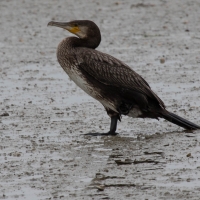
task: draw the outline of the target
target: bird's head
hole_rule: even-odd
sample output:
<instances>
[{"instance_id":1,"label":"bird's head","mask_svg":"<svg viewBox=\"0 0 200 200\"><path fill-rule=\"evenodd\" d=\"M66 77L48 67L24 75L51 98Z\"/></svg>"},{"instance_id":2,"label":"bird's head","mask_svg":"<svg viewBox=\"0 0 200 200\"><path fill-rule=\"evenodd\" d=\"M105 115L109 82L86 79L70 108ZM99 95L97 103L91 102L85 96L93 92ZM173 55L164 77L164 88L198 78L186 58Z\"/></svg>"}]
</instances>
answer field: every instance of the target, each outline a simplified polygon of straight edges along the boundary
<instances>
[{"instance_id":1,"label":"bird's head","mask_svg":"<svg viewBox=\"0 0 200 200\"><path fill-rule=\"evenodd\" d=\"M65 22L58 22L50 21L48 24L48 26L56 26L67 30L72 33L76 35L80 38L83 39L89 37L93 37L97 36L94 34L98 33L100 34L99 28L98 27L94 22L87 20L73 20L75 21Z\"/></svg>"}]
</instances>

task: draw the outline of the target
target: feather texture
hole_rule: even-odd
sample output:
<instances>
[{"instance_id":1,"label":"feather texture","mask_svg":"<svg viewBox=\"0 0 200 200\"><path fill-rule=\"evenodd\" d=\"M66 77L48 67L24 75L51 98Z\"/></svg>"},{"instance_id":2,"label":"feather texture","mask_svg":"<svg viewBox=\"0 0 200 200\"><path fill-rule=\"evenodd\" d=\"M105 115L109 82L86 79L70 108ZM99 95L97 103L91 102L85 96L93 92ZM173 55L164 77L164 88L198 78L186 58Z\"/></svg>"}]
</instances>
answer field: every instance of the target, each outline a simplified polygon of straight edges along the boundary
<instances>
[{"instance_id":1,"label":"feather texture","mask_svg":"<svg viewBox=\"0 0 200 200\"><path fill-rule=\"evenodd\" d=\"M100 32L97 26L91 21L78 20L70 23L49 22L51 25L55 25L60 27L73 25L75 23L81 27L86 37L81 38L71 37L65 39L58 45L57 54L58 61L63 69L76 84L88 94L97 100L102 103L111 119L111 126L109 134L115 134L117 124L117 120L120 120L122 114L133 117L148 118L153 118L158 119L159 117L164 118L169 121L184 128L191 129L196 129L200 128L199 126L174 114L167 111L163 102L152 90L147 82L138 74L127 65L121 61L109 55L96 50L95 49L99 44L101 40ZM86 28L82 27L86 26Z\"/></svg>"},{"instance_id":2,"label":"feather texture","mask_svg":"<svg viewBox=\"0 0 200 200\"><path fill-rule=\"evenodd\" d=\"M130 68L130 67L119 60L107 54L94 50L86 48L77 48L77 50L75 54L76 56L78 66L89 74L93 77L98 81L105 85L113 86L114 87L119 88L119 90L124 90L137 93L142 94L156 101L161 107L165 108L165 106L163 102L151 89L148 83L138 74ZM131 97L134 98L134 96Z\"/></svg>"}]
</instances>

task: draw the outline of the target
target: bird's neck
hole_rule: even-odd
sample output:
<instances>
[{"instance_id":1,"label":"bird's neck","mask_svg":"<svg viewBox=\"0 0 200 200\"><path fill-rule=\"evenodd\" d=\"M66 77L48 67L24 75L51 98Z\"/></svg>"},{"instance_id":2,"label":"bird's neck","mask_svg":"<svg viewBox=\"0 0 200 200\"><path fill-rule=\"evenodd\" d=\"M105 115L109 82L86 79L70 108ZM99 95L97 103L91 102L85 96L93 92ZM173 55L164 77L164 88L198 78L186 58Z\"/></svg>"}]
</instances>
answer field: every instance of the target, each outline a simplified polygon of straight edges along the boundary
<instances>
[{"instance_id":1,"label":"bird's neck","mask_svg":"<svg viewBox=\"0 0 200 200\"><path fill-rule=\"evenodd\" d=\"M77 37L70 37L66 39L68 40L68 41L72 48L73 47L84 47L94 49L98 47L100 43L101 39L102 38L96 37L86 38L82 39Z\"/></svg>"}]
</instances>

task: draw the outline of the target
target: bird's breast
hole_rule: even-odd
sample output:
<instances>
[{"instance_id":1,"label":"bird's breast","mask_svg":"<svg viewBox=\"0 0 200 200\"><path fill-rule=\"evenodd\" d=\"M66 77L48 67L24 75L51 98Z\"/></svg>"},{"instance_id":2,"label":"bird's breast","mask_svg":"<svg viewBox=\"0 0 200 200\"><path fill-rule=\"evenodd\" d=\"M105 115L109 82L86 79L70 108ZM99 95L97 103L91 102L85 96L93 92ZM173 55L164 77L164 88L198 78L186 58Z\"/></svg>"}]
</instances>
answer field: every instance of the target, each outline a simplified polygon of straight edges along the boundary
<instances>
[{"instance_id":1,"label":"bird's breast","mask_svg":"<svg viewBox=\"0 0 200 200\"><path fill-rule=\"evenodd\" d=\"M67 73L69 75L70 79L74 81L76 84L78 86L87 93L92 96L94 96L94 88L90 85L89 85L87 81L83 75L79 70L72 66L70 70L68 68Z\"/></svg>"},{"instance_id":2,"label":"bird's breast","mask_svg":"<svg viewBox=\"0 0 200 200\"><path fill-rule=\"evenodd\" d=\"M114 102L109 99L111 98L107 98L105 94L102 93L102 89L99 84L95 84L92 80L93 78L82 73L81 69L80 69L75 56L70 50L66 48L66 44L64 47L63 44L62 42L58 45L57 54L58 61L61 66L68 75L73 82L89 95L102 103L104 106L105 107L109 108L117 112L116 108L115 107Z\"/></svg>"},{"instance_id":3,"label":"bird's breast","mask_svg":"<svg viewBox=\"0 0 200 200\"><path fill-rule=\"evenodd\" d=\"M104 106L105 107L109 108L117 112L116 107L115 109L114 103L110 101L110 100L105 97L107 96L103 96L101 92L101 88L95 87L95 85L89 82L91 81L87 79L81 71L76 65L66 66L66 64L60 63L60 64L64 70L68 75L71 80L79 87L89 95L102 103Z\"/></svg>"}]
</instances>

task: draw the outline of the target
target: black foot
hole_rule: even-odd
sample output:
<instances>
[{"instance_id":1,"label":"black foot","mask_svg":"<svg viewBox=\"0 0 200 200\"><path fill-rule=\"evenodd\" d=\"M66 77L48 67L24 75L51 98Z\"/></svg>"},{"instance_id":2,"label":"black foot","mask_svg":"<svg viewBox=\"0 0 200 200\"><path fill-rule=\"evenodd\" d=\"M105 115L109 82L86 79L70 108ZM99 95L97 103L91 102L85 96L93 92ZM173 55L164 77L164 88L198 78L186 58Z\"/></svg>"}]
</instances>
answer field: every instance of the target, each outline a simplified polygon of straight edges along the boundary
<instances>
[{"instance_id":1,"label":"black foot","mask_svg":"<svg viewBox=\"0 0 200 200\"><path fill-rule=\"evenodd\" d=\"M114 132L114 133L109 131L108 133L88 133L83 135L97 136L115 136L119 133Z\"/></svg>"},{"instance_id":2,"label":"black foot","mask_svg":"<svg viewBox=\"0 0 200 200\"><path fill-rule=\"evenodd\" d=\"M114 136L118 134L118 133L115 132L117 127L117 122L119 118L119 115L114 115L116 116L111 117L111 120L110 131L106 133L88 133L83 135L98 136Z\"/></svg>"}]
</instances>

